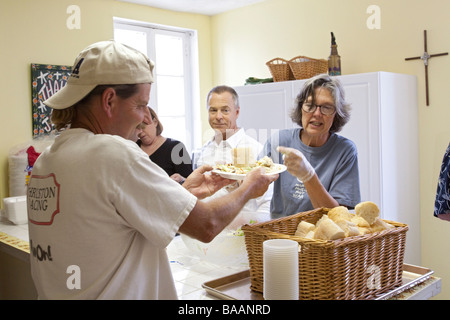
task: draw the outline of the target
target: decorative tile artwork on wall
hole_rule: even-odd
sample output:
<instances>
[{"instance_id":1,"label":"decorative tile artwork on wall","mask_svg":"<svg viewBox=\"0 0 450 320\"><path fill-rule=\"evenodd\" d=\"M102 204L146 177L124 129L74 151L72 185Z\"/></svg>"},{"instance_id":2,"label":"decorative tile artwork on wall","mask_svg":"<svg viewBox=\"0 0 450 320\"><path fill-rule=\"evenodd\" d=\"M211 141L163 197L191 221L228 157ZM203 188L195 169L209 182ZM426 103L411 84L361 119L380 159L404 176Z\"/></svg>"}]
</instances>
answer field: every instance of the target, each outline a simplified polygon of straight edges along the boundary
<instances>
[{"instance_id":1,"label":"decorative tile artwork on wall","mask_svg":"<svg viewBox=\"0 0 450 320\"><path fill-rule=\"evenodd\" d=\"M38 136L50 134L54 128L50 123L51 111L52 109L44 105L43 102L66 85L69 76L71 72L72 66L42 64L31 64L32 97L32 120L33 138Z\"/></svg>"}]
</instances>

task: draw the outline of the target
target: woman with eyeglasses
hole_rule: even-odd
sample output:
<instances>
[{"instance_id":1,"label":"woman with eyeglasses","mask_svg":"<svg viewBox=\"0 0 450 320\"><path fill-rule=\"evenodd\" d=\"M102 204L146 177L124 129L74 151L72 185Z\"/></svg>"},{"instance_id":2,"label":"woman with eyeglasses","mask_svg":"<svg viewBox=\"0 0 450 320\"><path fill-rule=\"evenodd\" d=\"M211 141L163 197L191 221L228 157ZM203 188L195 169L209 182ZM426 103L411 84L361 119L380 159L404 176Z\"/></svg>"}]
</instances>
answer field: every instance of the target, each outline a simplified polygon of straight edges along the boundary
<instances>
[{"instance_id":1,"label":"woman with eyeglasses","mask_svg":"<svg viewBox=\"0 0 450 320\"><path fill-rule=\"evenodd\" d=\"M320 207L332 208L340 205L352 208L360 202L360 193L357 148L351 140L337 134L348 121L350 116L350 106L345 100L344 90L337 78L322 74L307 80L297 97L295 107L291 115L292 120L301 127L281 130L271 136L266 142L263 153L279 163L283 162L287 167L287 171L280 174L279 179L274 182L274 191L270 209L272 218L286 216Z\"/></svg>"}]
</instances>

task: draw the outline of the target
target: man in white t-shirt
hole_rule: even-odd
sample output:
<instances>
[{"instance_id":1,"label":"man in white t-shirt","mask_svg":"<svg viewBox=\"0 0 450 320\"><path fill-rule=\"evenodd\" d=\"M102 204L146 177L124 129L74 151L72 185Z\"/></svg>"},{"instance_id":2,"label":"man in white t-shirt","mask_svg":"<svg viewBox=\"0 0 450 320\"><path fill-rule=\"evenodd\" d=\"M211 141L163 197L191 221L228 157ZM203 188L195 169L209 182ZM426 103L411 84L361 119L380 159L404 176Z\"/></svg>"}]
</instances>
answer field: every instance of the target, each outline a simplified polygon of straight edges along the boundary
<instances>
[{"instance_id":1,"label":"man in white t-shirt","mask_svg":"<svg viewBox=\"0 0 450 320\"><path fill-rule=\"evenodd\" d=\"M235 149L243 155L242 159L246 157L252 160L256 160L263 148L263 144L246 134L244 128L237 127L237 121L240 110L239 97L236 91L231 87L223 85L212 88L207 96L207 103L209 119L209 123L214 132L214 136L199 150L194 153L193 160L193 167L196 168L206 164L212 166L219 164L233 163L233 159L232 150ZM229 227L231 229L239 228L242 224L252 221L264 222L270 219L270 202L272 198L273 188L271 184L266 193L261 197L248 201L238 216ZM214 198L222 196L234 189L228 185L216 193L210 198Z\"/></svg>"},{"instance_id":2,"label":"man in white t-shirt","mask_svg":"<svg viewBox=\"0 0 450 320\"><path fill-rule=\"evenodd\" d=\"M29 225L31 273L40 299L177 299L176 292L165 249L178 231L205 242L211 241L234 218L249 199L261 196L276 177L267 177L259 171L247 176L241 187L226 196L210 202L204 202L199 199L210 195L230 182L213 174L204 174L213 167L204 166L193 172L182 186L171 179L132 141L138 128L151 118L147 107L153 75L153 63L139 51L113 41L102 41L87 47L76 58L72 73L65 87L43 103L53 109L52 122L61 133L50 148L44 151L36 161L29 182L27 194Z\"/></svg>"}]
</instances>

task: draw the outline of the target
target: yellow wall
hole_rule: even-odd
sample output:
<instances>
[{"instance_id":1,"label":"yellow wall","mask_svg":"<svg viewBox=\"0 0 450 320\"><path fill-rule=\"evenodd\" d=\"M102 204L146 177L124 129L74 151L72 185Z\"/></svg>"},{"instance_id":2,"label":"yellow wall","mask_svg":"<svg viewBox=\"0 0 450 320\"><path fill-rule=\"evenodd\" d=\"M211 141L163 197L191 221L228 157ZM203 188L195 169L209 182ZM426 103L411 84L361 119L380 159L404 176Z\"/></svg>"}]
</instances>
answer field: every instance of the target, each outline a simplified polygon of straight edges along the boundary
<instances>
[{"instance_id":1,"label":"yellow wall","mask_svg":"<svg viewBox=\"0 0 450 320\"><path fill-rule=\"evenodd\" d=\"M2 76L0 82L0 200L8 196L8 155L11 147L28 142L32 138L31 115L31 98L30 67L31 63L72 65L77 54L88 45L94 42L113 38L113 17L118 17L198 30L200 78L200 95L205 97L212 84L210 38L210 20L209 16L174 12L110 0L19 0L1 0L0 5L0 51ZM68 6L74 4L80 6L81 28L70 30L65 24L70 15L66 12Z\"/></svg>"},{"instance_id":2,"label":"yellow wall","mask_svg":"<svg viewBox=\"0 0 450 320\"><path fill-rule=\"evenodd\" d=\"M318 58L328 58L330 45L330 30L335 33L344 74L384 71L416 75L418 79L419 125L421 226L422 246L416 250L422 250L422 265L433 269L437 276L444 278L441 299L450 299L450 257L448 253L450 240L450 223L433 218L433 213L438 174L444 153L450 141L450 111L448 95L450 56L431 58L429 68L430 94L430 106L426 107L424 66L421 61L404 61L405 57L420 56L423 52L423 30L428 30L428 53L450 52L450 1L434 0L384 0L380 1L366 0L321 0L317 1L297 0L268 0L261 3L212 17L214 84L243 85L246 78L253 76L263 78L271 76L265 63L275 57L290 59L298 55L303 55ZM371 30L367 28L366 22L370 15L365 12L372 3L378 5L381 10L381 25L379 30Z\"/></svg>"},{"instance_id":3,"label":"yellow wall","mask_svg":"<svg viewBox=\"0 0 450 320\"><path fill-rule=\"evenodd\" d=\"M31 108L30 63L72 64L78 52L92 42L108 39L113 37L112 16L195 29L198 30L200 63L200 100L204 108L204 98L211 87L218 84L242 85L248 76L270 77L265 62L275 57L291 58L300 55L326 59L329 53L330 31L335 32L342 61L344 74L383 71L412 74L418 77L420 157L422 248L422 265L433 269L443 280L443 293L438 297L450 300L450 257L447 253L450 240L450 223L440 221L432 216L439 167L450 136L447 74L450 69L450 56L430 59L430 88L431 106L425 107L424 84L424 66L420 61L405 62L403 58L420 55L423 51L422 30L428 29L429 53L450 52L450 21L448 17L450 2L442 0L380 0L320 0L316 1L296 0L270 0L209 18L207 16L173 12L109 0L1 0L0 5L0 51L2 76L0 80L0 198L8 196L8 153L11 147L31 139ZM70 30L66 27L67 7L75 3L81 8L81 30ZM365 24L369 16L365 10L374 3L381 8L381 30L369 30ZM202 107L203 129L208 128L206 113Z\"/></svg>"}]
</instances>

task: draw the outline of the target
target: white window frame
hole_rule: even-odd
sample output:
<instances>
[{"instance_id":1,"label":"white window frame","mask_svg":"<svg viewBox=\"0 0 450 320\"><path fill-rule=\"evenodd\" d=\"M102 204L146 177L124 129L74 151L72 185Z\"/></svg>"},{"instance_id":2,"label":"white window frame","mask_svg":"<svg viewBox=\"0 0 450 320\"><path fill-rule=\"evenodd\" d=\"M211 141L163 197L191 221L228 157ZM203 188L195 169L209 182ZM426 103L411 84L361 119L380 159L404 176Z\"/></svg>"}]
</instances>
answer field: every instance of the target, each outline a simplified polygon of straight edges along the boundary
<instances>
[{"instance_id":1,"label":"white window frame","mask_svg":"<svg viewBox=\"0 0 450 320\"><path fill-rule=\"evenodd\" d=\"M175 32L178 36L182 35L185 54L184 66L185 108L186 141L182 141L185 145L189 154L197 148L201 147L201 128L199 80L198 45L198 39L196 30L175 27L115 17L113 19L114 29L118 28L139 31L147 34L147 50L149 58L155 62L155 72L157 68L157 63L155 55L155 34L172 34ZM157 80L152 86L149 105L156 109L158 114L157 93Z\"/></svg>"}]
</instances>

